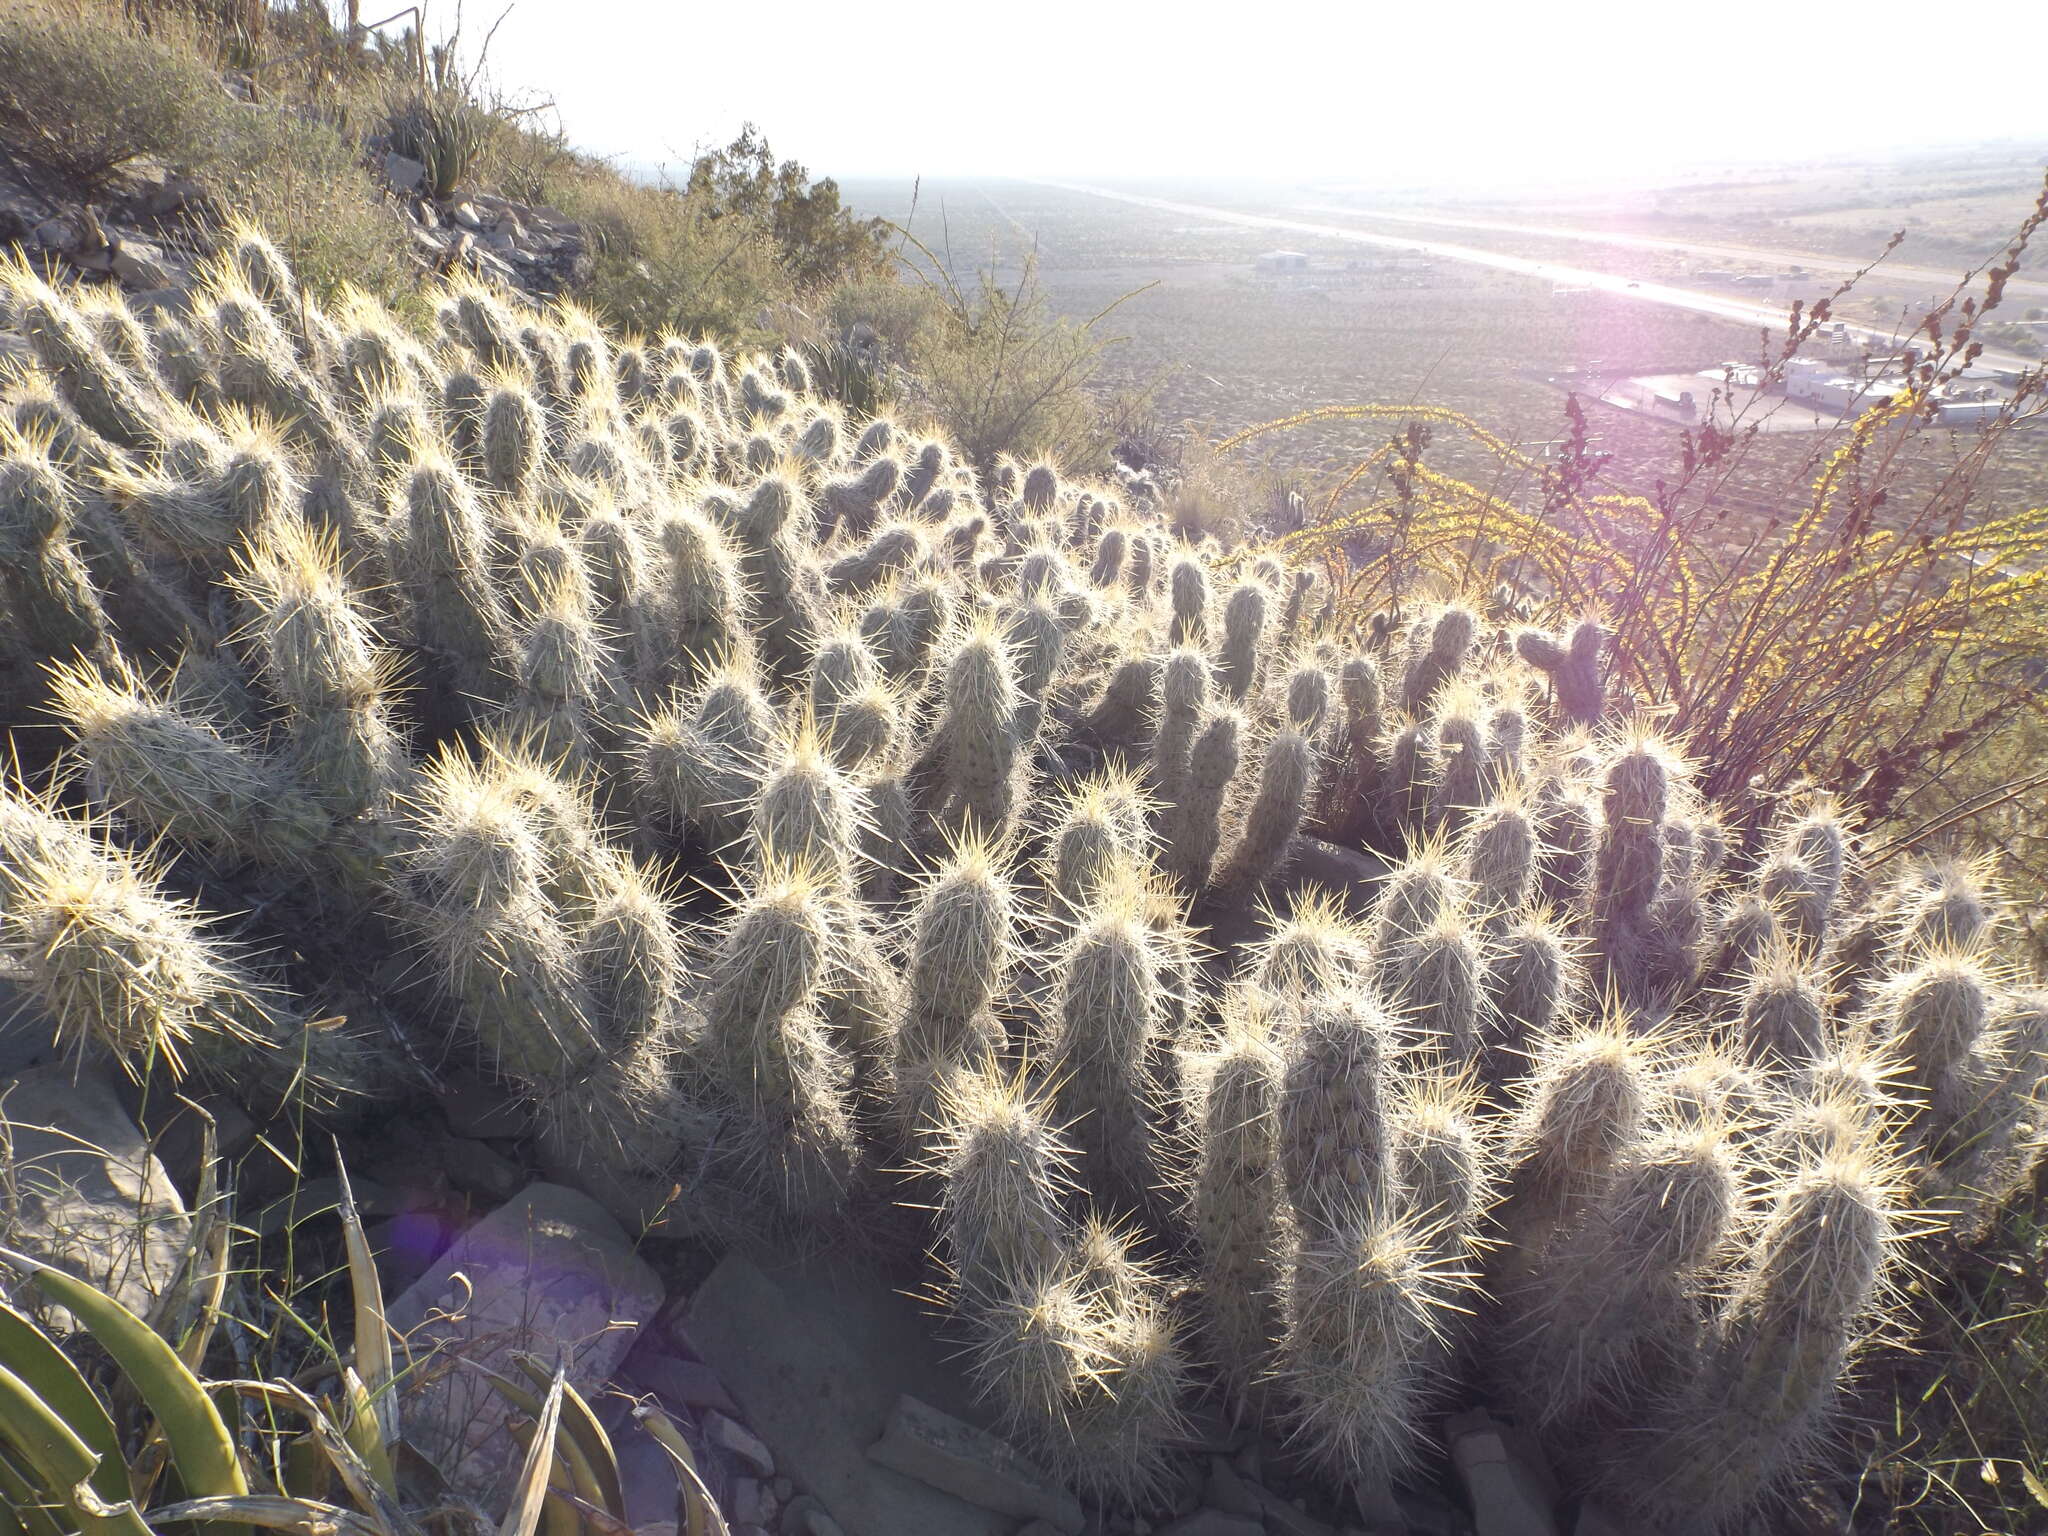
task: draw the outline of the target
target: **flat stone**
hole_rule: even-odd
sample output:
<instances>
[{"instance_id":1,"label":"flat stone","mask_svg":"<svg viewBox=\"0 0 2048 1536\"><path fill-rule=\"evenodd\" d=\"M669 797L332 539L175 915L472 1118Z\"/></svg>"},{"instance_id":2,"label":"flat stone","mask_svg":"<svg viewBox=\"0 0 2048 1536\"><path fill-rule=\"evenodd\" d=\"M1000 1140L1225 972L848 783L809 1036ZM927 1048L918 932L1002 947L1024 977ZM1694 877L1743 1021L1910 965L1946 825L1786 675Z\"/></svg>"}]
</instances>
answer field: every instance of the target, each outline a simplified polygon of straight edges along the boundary
<instances>
[{"instance_id":1,"label":"flat stone","mask_svg":"<svg viewBox=\"0 0 2048 1536\"><path fill-rule=\"evenodd\" d=\"M484 1140L521 1138L532 1128L533 1118L530 1102L518 1099L506 1085L490 1081L476 1072L465 1070L449 1073L440 1086L440 1105L452 1132L460 1137Z\"/></svg>"},{"instance_id":2,"label":"flat stone","mask_svg":"<svg viewBox=\"0 0 2048 1536\"><path fill-rule=\"evenodd\" d=\"M56 1063L30 1069L0 1084L0 1162L9 1173L0 1183L0 1235L9 1246L90 1281L145 1318L175 1277L190 1233L190 1217L169 1176L122 1105L111 1080L99 1070ZM73 1322L62 1308L50 1308L52 1324L68 1331Z\"/></svg>"},{"instance_id":3,"label":"flat stone","mask_svg":"<svg viewBox=\"0 0 2048 1536\"><path fill-rule=\"evenodd\" d=\"M767 1478L775 1475L774 1455L763 1442L743 1425L726 1415L713 1410L705 1410L702 1421L706 1436L710 1443L733 1456L757 1477Z\"/></svg>"},{"instance_id":4,"label":"flat stone","mask_svg":"<svg viewBox=\"0 0 2048 1536\"><path fill-rule=\"evenodd\" d=\"M1259 1521L1214 1509L1204 1508L1158 1528L1158 1536L1264 1536L1265 1529Z\"/></svg>"},{"instance_id":5,"label":"flat stone","mask_svg":"<svg viewBox=\"0 0 2048 1536\"><path fill-rule=\"evenodd\" d=\"M608 1214L585 1196L560 1186L538 1182L470 1228L388 1308L391 1325L417 1366L434 1356L401 1408L411 1441L459 1487L500 1513L521 1450L505 1426L511 1410L478 1366L524 1380L512 1357L521 1351L566 1364L569 1381L588 1394L607 1381L663 1298L662 1285Z\"/></svg>"},{"instance_id":6,"label":"flat stone","mask_svg":"<svg viewBox=\"0 0 2048 1536\"><path fill-rule=\"evenodd\" d=\"M1249 1488L1259 1504L1264 1526L1270 1531L1285 1536L1334 1536L1333 1527L1313 1517L1262 1485L1252 1483Z\"/></svg>"},{"instance_id":7,"label":"flat stone","mask_svg":"<svg viewBox=\"0 0 2048 1536\"><path fill-rule=\"evenodd\" d=\"M1203 1498L1208 1506L1228 1513L1251 1518L1259 1518L1262 1506L1257 1496L1225 1458L1212 1456Z\"/></svg>"},{"instance_id":8,"label":"flat stone","mask_svg":"<svg viewBox=\"0 0 2048 1536\"><path fill-rule=\"evenodd\" d=\"M742 1477L735 1480L732 1496L727 1513L736 1522L760 1524L765 1520L762 1508L762 1486L759 1480L751 1477Z\"/></svg>"},{"instance_id":9,"label":"flat stone","mask_svg":"<svg viewBox=\"0 0 2048 1536\"><path fill-rule=\"evenodd\" d=\"M419 189L425 177L426 169L423 163L411 158L392 152L385 155L384 162L384 174L387 182L396 190L409 193Z\"/></svg>"},{"instance_id":10,"label":"flat stone","mask_svg":"<svg viewBox=\"0 0 2048 1536\"><path fill-rule=\"evenodd\" d=\"M807 1494L792 1500L783 1512L780 1526L781 1536L844 1536L844 1531L819 1500Z\"/></svg>"},{"instance_id":11,"label":"flat stone","mask_svg":"<svg viewBox=\"0 0 2048 1536\"><path fill-rule=\"evenodd\" d=\"M773 1450L779 1468L821 1501L850 1536L1009 1536L1015 1522L870 1461L865 1451L883 1432L898 1395L917 1386L925 1397L944 1392L947 1373L926 1317L885 1278L846 1260L804 1262L767 1255L769 1270L745 1254L730 1253L696 1290L686 1321L689 1338L740 1404L748 1426Z\"/></svg>"},{"instance_id":12,"label":"flat stone","mask_svg":"<svg viewBox=\"0 0 2048 1536\"><path fill-rule=\"evenodd\" d=\"M882 1438L867 1452L875 1461L987 1509L1015 1517L1042 1518L1077 1536L1087 1521L1078 1499L1051 1476L998 1437L944 1413L910 1396L899 1398Z\"/></svg>"},{"instance_id":13,"label":"flat stone","mask_svg":"<svg viewBox=\"0 0 2048 1536\"><path fill-rule=\"evenodd\" d=\"M481 229L482 221L475 207L468 201L456 205L452 210L452 216L455 222L465 230L474 231Z\"/></svg>"},{"instance_id":14,"label":"flat stone","mask_svg":"<svg viewBox=\"0 0 2048 1536\"><path fill-rule=\"evenodd\" d=\"M207 1118L212 1121L216 1153L225 1165L233 1165L254 1143L257 1128L250 1117L234 1099L218 1094L188 1095L181 1099L145 1106L144 1118L157 1156L181 1190L195 1190L202 1174L201 1163ZM161 1106L163 1114L148 1113Z\"/></svg>"},{"instance_id":15,"label":"flat stone","mask_svg":"<svg viewBox=\"0 0 2048 1536\"><path fill-rule=\"evenodd\" d=\"M16 980L0 978L0 1075L12 1076L30 1067L51 1062L61 1055L56 1043L54 1020ZM3 337L6 342L19 344L19 352L25 362L32 354L24 342L10 332Z\"/></svg>"},{"instance_id":16,"label":"flat stone","mask_svg":"<svg viewBox=\"0 0 2048 1536\"><path fill-rule=\"evenodd\" d=\"M123 240L112 250L111 265L113 275L127 288L139 291L154 291L172 286L172 276L158 249L143 241Z\"/></svg>"},{"instance_id":17,"label":"flat stone","mask_svg":"<svg viewBox=\"0 0 2048 1536\"><path fill-rule=\"evenodd\" d=\"M527 1181L527 1175L520 1166L481 1141L464 1138L450 1138L440 1144L436 1155L452 1186L479 1196L488 1201L501 1202L512 1197Z\"/></svg>"},{"instance_id":18,"label":"flat stone","mask_svg":"<svg viewBox=\"0 0 2048 1536\"><path fill-rule=\"evenodd\" d=\"M713 1368L703 1362L637 1346L622 1367L623 1374L637 1386L663 1400L666 1405L691 1411L710 1409L729 1415L738 1415L741 1411Z\"/></svg>"},{"instance_id":19,"label":"flat stone","mask_svg":"<svg viewBox=\"0 0 2048 1536\"><path fill-rule=\"evenodd\" d=\"M1547 1471L1538 1471L1517 1455L1507 1426L1497 1423L1481 1410L1452 1417L1445 1425L1454 1465L1465 1488L1477 1536L1558 1536L1551 1499L1546 1490Z\"/></svg>"}]
</instances>

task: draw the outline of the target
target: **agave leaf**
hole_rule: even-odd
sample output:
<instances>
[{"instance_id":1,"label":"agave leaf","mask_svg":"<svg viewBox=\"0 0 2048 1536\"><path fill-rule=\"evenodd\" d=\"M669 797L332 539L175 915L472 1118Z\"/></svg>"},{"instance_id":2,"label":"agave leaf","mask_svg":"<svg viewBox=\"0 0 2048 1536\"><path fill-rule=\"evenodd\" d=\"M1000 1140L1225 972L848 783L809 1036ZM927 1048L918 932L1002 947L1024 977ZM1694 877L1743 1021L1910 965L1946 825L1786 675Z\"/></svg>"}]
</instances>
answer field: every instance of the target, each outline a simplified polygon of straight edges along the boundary
<instances>
[{"instance_id":1,"label":"agave leaf","mask_svg":"<svg viewBox=\"0 0 2048 1536\"><path fill-rule=\"evenodd\" d=\"M554 1461L565 1375L557 1370L541 1409L507 1515L500 1527L499 1536L533 1536L539 1526L545 1504L550 1471Z\"/></svg>"},{"instance_id":2,"label":"agave leaf","mask_svg":"<svg viewBox=\"0 0 2048 1536\"><path fill-rule=\"evenodd\" d=\"M96 1469L99 1458L18 1375L0 1367L0 1439L16 1448L45 1489L60 1491L58 1501L70 1509L86 1536L151 1536L146 1525L127 1499L113 1505L98 1498L87 1481Z\"/></svg>"},{"instance_id":3,"label":"agave leaf","mask_svg":"<svg viewBox=\"0 0 2048 1536\"><path fill-rule=\"evenodd\" d=\"M17 1375L35 1394L57 1414L100 1460L91 1480L100 1497L111 1502L132 1497L126 1464L113 1420L75 1365L31 1318L0 1300L0 1363Z\"/></svg>"},{"instance_id":4,"label":"agave leaf","mask_svg":"<svg viewBox=\"0 0 2048 1536\"><path fill-rule=\"evenodd\" d=\"M381 1487L395 1496L397 1492L397 1477L388 1442L384 1435L375 1400L353 1367L344 1367L343 1386L349 1407L349 1415L343 1433Z\"/></svg>"},{"instance_id":5,"label":"agave leaf","mask_svg":"<svg viewBox=\"0 0 2048 1536\"><path fill-rule=\"evenodd\" d=\"M582 1536L581 1508L584 1503L575 1492L575 1474L567 1458L568 1442L560 1433L558 1428L555 1456L550 1465L540 1524L540 1536ZM533 1421L514 1417L507 1426L523 1450L530 1451L535 1441Z\"/></svg>"},{"instance_id":6,"label":"agave leaf","mask_svg":"<svg viewBox=\"0 0 2048 1536\"><path fill-rule=\"evenodd\" d=\"M0 1248L0 1257L28 1272L35 1285L48 1298L66 1307L124 1371L156 1420L185 1486L202 1497L245 1495L249 1490L228 1429L202 1384L162 1337L124 1305L87 1283L30 1257Z\"/></svg>"},{"instance_id":7,"label":"agave leaf","mask_svg":"<svg viewBox=\"0 0 2048 1536\"><path fill-rule=\"evenodd\" d=\"M52 1499L38 1485L33 1475L10 1456L4 1444L0 1444L0 1511L19 1522L15 1528L27 1536L66 1536L65 1527L59 1524L52 1510ZM0 1532L9 1529L0 1525Z\"/></svg>"},{"instance_id":8,"label":"agave leaf","mask_svg":"<svg viewBox=\"0 0 2048 1536\"><path fill-rule=\"evenodd\" d=\"M355 1311L355 1369L374 1409L383 1450L382 1461L388 1475L390 1463L389 1447L400 1438L393 1353L380 1282L337 1142L336 1161L340 1189L339 1208L344 1231Z\"/></svg>"},{"instance_id":9,"label":"agave leaf","mask_svg":"<svg viewBox=\"0 0 2048 1536\"><path fill-rule=\"evenodd\" d=\"M190 1500L152 1510L147 1518L154 1523L228 1521L292 1533L296 1536L381 1536L381 1527L357 1512L311 1500L276 1496L249 1496Z\"/></svg>"},{"instance_id":10,"label":"agave leaf","mask_svg":"<svg viewBox=\"0 0 2048 1536\"><path fill-rule=\"evenodd\" d=\"M729 1527L698 1470L688 1443L670 1420L657 1408L648 1405L635 1408L634 1416L668 1454L678 1476L679 1490L679 1514L682 1518L679 1536L730 1536Z\"/></svg>"},{"instance_id":11,"label":"agave leaf","mask_svg":"<svg viewBox=\"0 0 2048 1536\"><path fill-rule=\"evenodd\" d=\"M295 1413L305 1419L311 1436L360 1510L369 1516L382 1536L416 1536L417 1528L355 1451L329 1415L302 1389L288 1380L266 1381L238 1380L228 1383L237 1393Z\"/></svg>"},{"instance_id":12,"label":"agave leaf","mask_svg":"<svg viewBox=\"0 0 2048 1536\"><path fill-rule=\"evenodd\" d=\"M585 1398L565 1380L562 1416L563 1428L572 1446L580 1453L596 1483L596 1493L583 1492L583 1497L601 1505L615 1520L625 1521L623 1488L613 1444ZM513 1358L536 1387L544 1387L550 1378L546 1368L532 1355L520 1354Z\"/></svg>"}]
</instances>

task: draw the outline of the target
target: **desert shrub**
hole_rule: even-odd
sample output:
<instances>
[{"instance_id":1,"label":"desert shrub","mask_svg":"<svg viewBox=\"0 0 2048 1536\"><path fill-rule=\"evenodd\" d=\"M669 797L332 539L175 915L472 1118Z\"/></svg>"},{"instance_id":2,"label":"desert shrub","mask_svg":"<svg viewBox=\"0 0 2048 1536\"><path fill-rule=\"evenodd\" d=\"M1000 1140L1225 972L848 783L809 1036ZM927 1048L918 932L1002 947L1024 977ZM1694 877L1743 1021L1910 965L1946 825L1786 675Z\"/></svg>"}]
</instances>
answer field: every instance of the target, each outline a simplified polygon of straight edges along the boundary
<instances>
[{"instance_id":1,"label":"desert shrub","mask_svg":"<svg viewBox=\"0 0 2048 1536\"><path fill-rule=\"evenodd\" d=\"M313 292L331 296L345 282L388 298L408 296L418 288L418 271L402 216L342 132L330 123L288 106L228 105L218 112L206 137L189 145L180 163L223 209L234 209L277 233L276 241Z\"/></svg>"},{"instance_id":2,"label":"desert shrub","mask_svg":"<svg viewBox=\"0 0 2048 1536\"><path fill-rule=\"evenodd\" d=\"M588 163L576 174L561 178L555 189L554 205L585 226L593 258L592 274L579 295L620 329L650 335L668 329L754 343L765 341L776 329L763 307L793 299L795 292L769 233L752 220L720 217L702 196L671 186L636 183L601 165Z\"/></svg>"},{"instance_id":3,"label":"desert shrub","mask_svg":"<svg viewBox=\"0 0 2048 1536\"><path fill-rule=\"evenodd\" d=\"M792 280L807 289L879 269L884 261L885 220L856 217L842 207L836 182L827 177L813 182L807 169L795 160L776 161L757 127L747 123L732 144L696 157L683 190L699 198L715 219L739 218L768 231Z\"/></svg>"},{"instance_id":4,"label":"desert shrub","mask_svg":"<svg viewBox=\"0 0 2048 1536\"><path fill-rule=\"evenodd\" d=\"M1104 464L1111 443L1089 390L1104 344L1091 322L1077 324L1054 313L1037 279L1035 264L1029 261L1013 285L1006 287L992 271L979 274L965 290L943 275L928 282L930 299L913 333L908 360L916 378L915 403L939 423L977 467L987 472L1003 453L1026 459L1058 451L1074 464ZM883 312L899 326L909 317L891 305Z\"/></svg>"},{"instance_id":5,"label":"desert shrub","mask_svg":"<svg viewBox=\"0 0 2048 1536\"><path fill-rule=\"evenodd\" d=\"M223 91L211 71L184 51L136 34L113 16L92 6L62 10L15 0L0 5L0 145L31 171L92 192L121 168L143 156L172 161L186 156L218 120Z\"/></svg>"},{"instance_id":6,"label":"desert shrub","mask_svg":"<svg viewBox=\"0 0 2048 1536\"><path fill-rule=\"evenodd\" d=\"M576 152L559 125L537 126L515 119L504 122L487 147L479 176L510 199L536 205L553 205L566 182L587 169L588 160Z\"/></svg>"}]
</instances>

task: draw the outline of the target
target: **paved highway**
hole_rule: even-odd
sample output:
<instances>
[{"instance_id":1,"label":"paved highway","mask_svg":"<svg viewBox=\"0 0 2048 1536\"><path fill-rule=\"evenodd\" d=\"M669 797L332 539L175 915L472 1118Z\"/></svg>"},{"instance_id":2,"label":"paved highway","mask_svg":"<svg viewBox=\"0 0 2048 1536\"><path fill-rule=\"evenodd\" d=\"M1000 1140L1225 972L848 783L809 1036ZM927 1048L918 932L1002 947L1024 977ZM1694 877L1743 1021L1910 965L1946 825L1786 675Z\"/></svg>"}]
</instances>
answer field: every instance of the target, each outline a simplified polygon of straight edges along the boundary
<instances>
[{"instance_id":1,"label":"paved highway","mask_svg":"<svg viewBox=\"0 0 2048 1536\"><path fill-rule=\"evenodd\" d=\"M1534 259L1459 244L1145 196L1078 183L1046 182L1048 186L1158 210L1291 234L1304 234L1482 266L1544 280L1554 285L1595 290L1630 299L1695 312L1783 333L1787 323L1787 306L1763 303ZM1877 348L1892 349L1902 341L1896 332L1846 322L1847 329ZM1985 350L1979 361L1990 366L2026 369L2036 364L2014 354Z\"/></svg>"},{"instance_id":2,"label":"paved highway","mask_svg":"<svg viewBox=\"0 0 2048 1536\"><path fill-rule=\"evenodd\" d=\"M1809 271L1845 278L1860 270L1865 263L1835 255L1789 251L1573 227L1526 224L1448 215L1403 213L1330 204L1304 204L1301 211L1428 226L1523 235L1646 250L1710 256L1782 269L1795 264ZM1887 287L1906 285L1945 295L1954 289L1959 273L1886 261L1877 266L1871 280ZM2048 279L2016 275L2007 285L2008 300L2048 296Z\"/></svg>"}]
</instances>

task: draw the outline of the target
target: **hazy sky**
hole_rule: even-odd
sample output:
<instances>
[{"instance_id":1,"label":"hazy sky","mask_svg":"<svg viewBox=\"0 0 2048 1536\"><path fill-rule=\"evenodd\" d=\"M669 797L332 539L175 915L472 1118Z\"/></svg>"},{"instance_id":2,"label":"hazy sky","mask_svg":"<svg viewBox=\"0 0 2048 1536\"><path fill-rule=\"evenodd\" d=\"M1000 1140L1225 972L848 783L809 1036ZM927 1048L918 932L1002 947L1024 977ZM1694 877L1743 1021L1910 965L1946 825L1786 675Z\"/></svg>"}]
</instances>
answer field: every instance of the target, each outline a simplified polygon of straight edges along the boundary
<instances>
[{"instance_id":1,"label":"hazy sky","mask_svg":"<svg viewBox=\"0 0 2048 1536\"><path fill-rule=\"evenodd\" d=\"M833 175L1333 175L1400 184L1445 178L1628 173L1681 163L1766 158L2048 132L2048 5L2036 0L1968 7L1922 0L1859 0L1858 4L1500 3L1496 0L1360 0L1354 4L1240 3L1227 10L1109 0L1014 0L1002 5L875 0L679 3L669 0L518 0L491 47L490 63L501 84L554 97L571 137L587 148L649 161L680 157L755 120L778 152ZM499 0L470 0L468 35L479 36Z\"/></svg>"}]
</instances>

